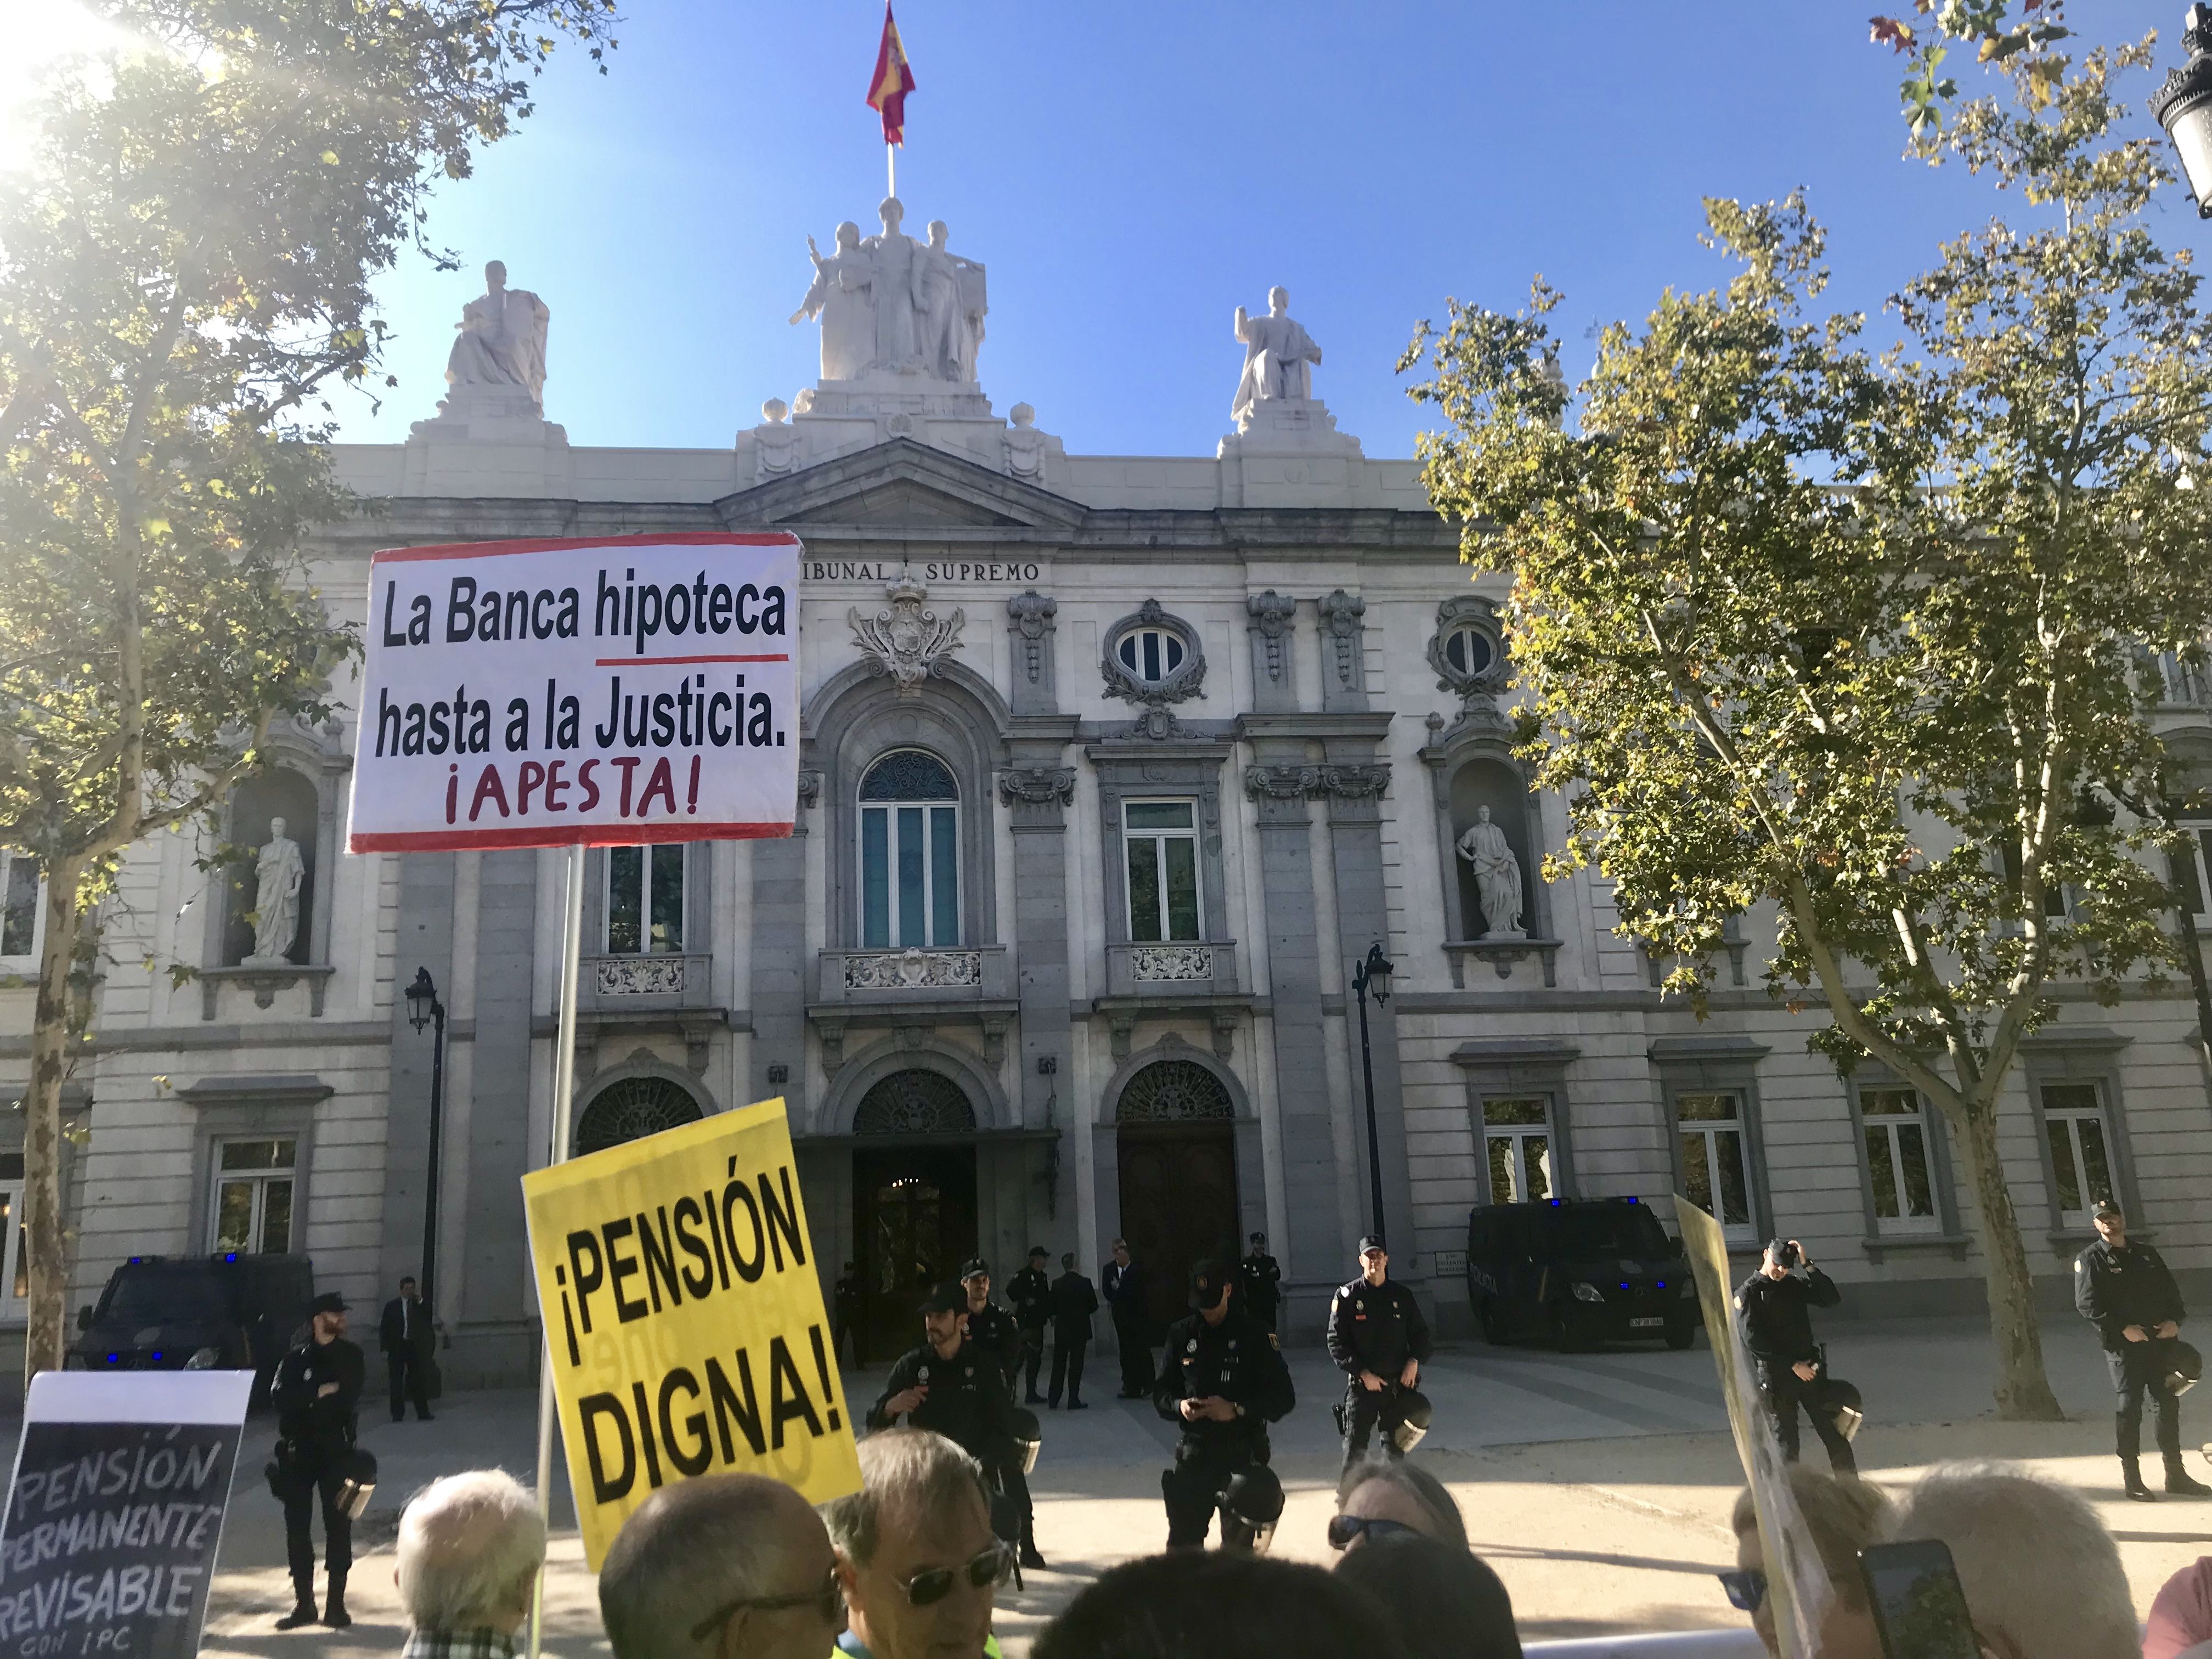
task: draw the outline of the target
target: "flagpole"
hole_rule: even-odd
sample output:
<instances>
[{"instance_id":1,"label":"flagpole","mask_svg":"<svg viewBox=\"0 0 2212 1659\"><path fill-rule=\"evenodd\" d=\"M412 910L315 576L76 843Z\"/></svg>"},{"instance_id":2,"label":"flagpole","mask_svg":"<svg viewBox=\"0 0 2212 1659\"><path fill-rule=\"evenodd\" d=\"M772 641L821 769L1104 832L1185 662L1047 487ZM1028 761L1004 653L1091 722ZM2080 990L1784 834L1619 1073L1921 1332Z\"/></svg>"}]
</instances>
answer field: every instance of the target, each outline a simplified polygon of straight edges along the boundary
<instances>
[{"instance_id":1,"label":"flagpole","mask_svg":"<svg viewBox=\"0 0 2212 1659\"><path fill-rule=\"evenodd\" d=\"M581 921L586 848L578 843L567 848L562 960L549 1164L560 1164L568 1158L570 1135L578 987L580 969ZM537 1443L536 1482L538 1505L550 1531L553 1473L552 1453L556 1404L550 1331L540 1311L545 1348L542 1358ZM542 1563L533 1587L526 1652L529 1659L539 1659L544 1635L545 1571Z\"/></svg>"},{"instance_id":2,"label":"flagpole","mask_svg":"<svg viewBox=\"0 0 2212 1659\"><path fill-rule=\"evenodd\" d=\"M896 195L896 146L887 143L886 149L888 185L888 194L894 198Z\"/></svg>"}]
</instances>

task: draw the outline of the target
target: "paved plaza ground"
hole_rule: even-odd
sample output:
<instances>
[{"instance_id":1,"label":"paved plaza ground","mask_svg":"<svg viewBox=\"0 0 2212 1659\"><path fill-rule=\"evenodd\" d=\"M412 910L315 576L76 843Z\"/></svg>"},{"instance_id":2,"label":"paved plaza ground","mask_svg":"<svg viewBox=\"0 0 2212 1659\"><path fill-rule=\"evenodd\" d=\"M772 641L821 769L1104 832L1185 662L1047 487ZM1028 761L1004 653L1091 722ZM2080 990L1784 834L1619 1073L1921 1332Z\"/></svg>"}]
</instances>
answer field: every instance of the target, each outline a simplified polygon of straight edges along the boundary
<instances>
[{"instance_id":1,"label":"paved plaza ground","mask_svg":"<svg viewBox=\"0 0 2212 1659\"><path fill-rule=\"evenodd\" d=\"M1425 1374L1437 1425L1415 1455L1450 1486L1464 1510L1474 1544L1510 1586L1524 1640L1741 1625L1711 1574L1734 1559L1726 1514L1740 1480L1709 1352L1621 1347L1591 1355L1457 1344L1441 1352ZM2120 1541L2141 1610L2169 1572L2212 1550L2212 1501L2130 1504L2119 1494L2103 1366L2087 1328L2071 1317L2053 1319L2045 1334L2053 1383L2073 1422L2053 1425L2005 1425L1989 1419L1989 1344L1978 1322L1952 1320L1833 1325L1832 1363L1865 1391L1870 1419L1857 1443L1865 1472L1894 1488L1934 1461L1978 1455L2021 1459L2087 1493ZM531 1480L536 1395L520 1390L462 1395L444 1401L434 1424L392 1425L376 1399L363 1424L383 1476L349 1598L358 1622L349 1632L277 1633L270 1624L289 1605L279 1510L258 1477L271 1430L265 1419L252 1425L204 1648L210 1654L272 1655L308 1648L337 1659L397 1650L404 1636L391 1582L389 1540L404 1496L434 1474L495 1462ZM1160 1548L1165 1534L1157 1483L1174 1437L1146 1405L1114 1401L1111 1358L1093 1360L1090 1412L1044 1413L1047 1439L1035 1478L1038 1542L1054 1568L1002 1595L998 1629L1017 1659L1043 1621L1107 1566ZM1275 1465L1291 1494L1276 1553L1322 1561L1337 1458L1328 1407L1340 1385L1318 1350L1293 1352L1299 1407L1275 1433ZM578 1658L606 1651L574 1526L556 1533L547 1650ZM2185 1438L2192 1447L2212 1439L2212 1402L2200 1394L2185 1406ZM848 1374L848 1392L863 1404L881 1389L882 1369ZM2195 1473L2212 1477L2193 1449Z\"/></svg>"}]
</instances>

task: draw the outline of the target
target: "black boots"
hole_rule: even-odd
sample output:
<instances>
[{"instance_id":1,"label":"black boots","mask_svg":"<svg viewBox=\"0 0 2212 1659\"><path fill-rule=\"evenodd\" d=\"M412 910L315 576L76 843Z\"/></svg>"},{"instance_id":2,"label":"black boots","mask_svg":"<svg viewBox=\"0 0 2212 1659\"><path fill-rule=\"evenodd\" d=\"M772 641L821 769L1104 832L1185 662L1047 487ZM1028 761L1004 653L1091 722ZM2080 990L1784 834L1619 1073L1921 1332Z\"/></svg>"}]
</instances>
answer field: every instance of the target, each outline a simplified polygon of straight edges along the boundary
<instances>
[{"instance_id":1,"label":"black boots","mask_svg":"<svg viewBox=\"0 0 2212 1659\"><path fill-rule=\"evenodd\" d=\"M2212 1488L2195 1480L2188 1474L2178 1452L2166 1454L2165 1461L2165 1489L2168 1494L2193 1497L2212 1496Z\"/></svg>"},{"instance_id":2,"label":"black boots","mask_svg":"<svg viewBox=\"0 0 2212 1659\"><path fill-rule=\"evenodd\" d=\"M2121 1460L2124 1474L2124 1491L2127 1497L2135 1501L2149 1503L2156 1501L2155 1496L2144 1483L2141 1477L2138 1458L2123 1456Z\"/></svg>"},{"instance_id":3,"label":"black boots","mask_svg":"<svg viewBox=\"0 0 2212 1659\"><path fill-rule=\"evenodd\" d=\"M317 1608L311 1600L298 1601L291 1613L276 1621L276 1629L286 1631L300 1628L318 1622Z\"/></svg>"},{"instance_id":4,"label":"black boots","mask_svg":"<svg viewBox=\"0 0 2212 1659\"><path fill-rule=\"evenodd\" d=\"M353 1622L344 1605L345 1577L333 1573L331 1578L325 1607L321 1621L325 1626L335 1629L346 1629Z\"/></svg>"}]
</instances>

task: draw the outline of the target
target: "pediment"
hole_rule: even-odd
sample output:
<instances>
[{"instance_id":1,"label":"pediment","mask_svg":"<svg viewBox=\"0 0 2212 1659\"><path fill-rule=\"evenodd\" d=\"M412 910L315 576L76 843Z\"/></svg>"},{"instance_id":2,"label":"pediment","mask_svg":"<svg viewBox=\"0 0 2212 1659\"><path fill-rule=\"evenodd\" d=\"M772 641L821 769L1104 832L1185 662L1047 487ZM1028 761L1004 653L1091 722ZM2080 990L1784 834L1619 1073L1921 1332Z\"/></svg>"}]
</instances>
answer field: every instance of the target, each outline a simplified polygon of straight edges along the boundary
<instances>
[{"instance_id":1,"label":"pediment","mask_svg":"<svg viewBox=\"0 0 2212 1659\"><path fill-rule=\"evenodd\" d=\"M1003 475L958 456L902 438L806 468L718 501L717 510L729 525L833 526L889 530L908 527L938 532L956 528L1056 532L1077 525L1086 514L1082 505Z\"/></svg>"}]
</instances>

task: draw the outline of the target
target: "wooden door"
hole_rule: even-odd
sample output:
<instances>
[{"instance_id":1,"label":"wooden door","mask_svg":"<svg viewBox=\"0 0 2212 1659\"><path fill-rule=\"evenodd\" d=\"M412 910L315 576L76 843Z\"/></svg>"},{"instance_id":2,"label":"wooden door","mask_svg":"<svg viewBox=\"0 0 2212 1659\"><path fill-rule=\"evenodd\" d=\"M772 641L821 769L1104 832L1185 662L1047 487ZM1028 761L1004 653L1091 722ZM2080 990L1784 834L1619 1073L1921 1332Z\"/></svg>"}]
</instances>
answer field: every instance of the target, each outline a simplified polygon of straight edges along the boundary
<instances>
[{"instance_id":1,"label":"wooden door","mask_svg":"<svg viewBox=\"0 0 2212 1659\"><path fill-rule=\"evenodd\" d=\"M863 1319L869 1364L885 1364L922 1341L922 1323L915 1307L931 1286L956 1278L961 1261L976 1252L976 1158L973 1146L927 1146L859 1150L854 1152L855 1250L865 1296Z\"/></svg>"},{"instance_id":2,"label":"wooden door","mask_svg":"<svg viewBox=\"0 0 2212 1659\"><path fill-rule=\"evenodd\" d=\"M1226 1121L1182 1126L1123 1126L1117 1133L1121 1228L1134 1260L1146 1273L1148 1307L1157 1330L1188 1312L1188 1276L1194 1263L1210 1256L1230 1267L1238 1259L1239 1217L1233 1127Z\"/></svg>"}]
</instances>

